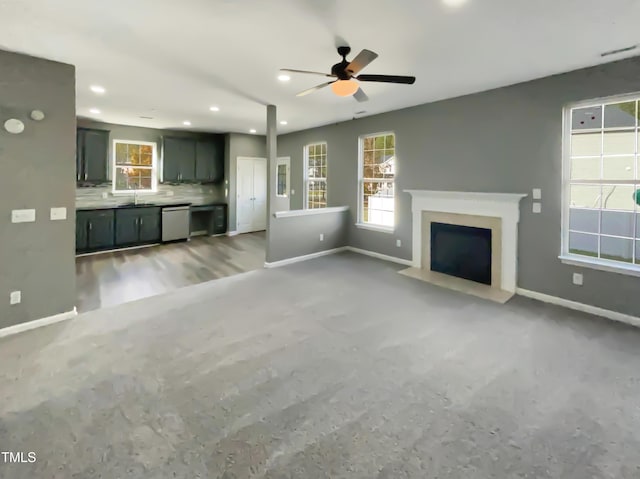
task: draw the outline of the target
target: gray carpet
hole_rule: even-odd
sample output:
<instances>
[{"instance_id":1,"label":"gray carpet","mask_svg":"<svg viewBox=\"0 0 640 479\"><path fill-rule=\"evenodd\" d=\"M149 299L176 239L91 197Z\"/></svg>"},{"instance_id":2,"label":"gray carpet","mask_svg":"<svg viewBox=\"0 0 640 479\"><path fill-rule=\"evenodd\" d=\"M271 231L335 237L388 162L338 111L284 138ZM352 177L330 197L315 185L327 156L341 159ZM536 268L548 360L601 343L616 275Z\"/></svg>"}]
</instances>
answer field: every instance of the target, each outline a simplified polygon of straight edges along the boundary
<instances>
[{"instance_id":1,"label":"gray carpet","mask_svg":"<svg viewBox=\"0 0 640 479\"><path fill-rule=\"evenodd\" d=\"M183 289L169 294L83 315L72 321L0 340L0 451L36 452L34 464L0 464L0 478L226 478L467 478L640 478L640 330L517 297L504 307L398 275L396 266L353 254L342 254L272 270L260 270Z\"/></svg>"}]
</instances>

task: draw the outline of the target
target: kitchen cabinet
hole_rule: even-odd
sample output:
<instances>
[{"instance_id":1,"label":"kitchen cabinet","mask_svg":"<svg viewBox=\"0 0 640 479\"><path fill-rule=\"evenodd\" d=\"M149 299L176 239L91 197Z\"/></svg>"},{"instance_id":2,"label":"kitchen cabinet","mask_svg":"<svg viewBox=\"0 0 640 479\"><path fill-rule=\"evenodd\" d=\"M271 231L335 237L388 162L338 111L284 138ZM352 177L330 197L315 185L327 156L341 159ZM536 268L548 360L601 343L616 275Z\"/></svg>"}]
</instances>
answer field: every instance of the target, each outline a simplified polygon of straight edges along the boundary
<instances>
[{"instance_id":1,"label":"kitchen cabinet","mask_svg":"<svg viewBox=\"0 0 640 479\"><path fill-rule=\"evenodd\" d=\"M115 213L115 242L116 246L123 246L148 243L155 243L161 241L161 208L157 207L136 207L134 208L117 209Z\"/></svg>"},{"instance_id":2,"label":"kitchen cabinet","mask_svg":"<svg viewBox=\"0 0 640 479\"><path fill-rule=\"evenodd\" d=\"M224 177L224 158L223 143L219 141L199 140L196 144L196 180L202 182L220 183Z\"/></svg>"},{"instance_id":3,"label":"kitchen cabinet","mask_svg":"<svg viewBox=\"0 0 640 479\"><path fill-rule=\"evenodd\" d=\"M91 210L89 211L78 211L76 215L76 251L81 252L94 251L113 248L114 244L114 210Z\"/></svg>"},{"instance_id":4,"label":"kitchen cabinet","mask_svg":"<svg viewBox=\"0 0 640 479\"><path fill-rule=\"evenodd\" d=\"M163 137L163 182L220 183L224 177L224 141L223 137L210 136L201 138L185 138Z\"/></svg>"},{"instance_id":5,"label":"kitchen cabinet","mask_svg":"<svg viewBox=\"0 0 640 479\"><path fill-rule=\"evenodd\" d=\"M163 180L166 182L187 182L195 180L195 171L196 143L193 139L189 139L165 137L163 140Z\"/></svg>"},{"instance_id":6,"label":"kitchen cabinet","mask_svg":"<svg viewBox=\"0 0 640 479\"><path fill-rule=\"evenodd\" d=\"M78 128L76 140L76 178L79 183L89 183L93 184L107 182L108 160L109 136L109 131L83 128Z\"/></svg>"},{"instance_id":7,"label":"kitchen cabinet","mask_svg":"<svg viewBox=\"0 0 640 479\"><path fill-rule=\"evenodd\" d=\"M227 206L224 204L214 204L210 205L199 205L190 207L192 218L192 226L195 225L199 229L201 225L205 225L206 229L208 235L224 234L227 230Z\"/></svg>"}]
</instances>

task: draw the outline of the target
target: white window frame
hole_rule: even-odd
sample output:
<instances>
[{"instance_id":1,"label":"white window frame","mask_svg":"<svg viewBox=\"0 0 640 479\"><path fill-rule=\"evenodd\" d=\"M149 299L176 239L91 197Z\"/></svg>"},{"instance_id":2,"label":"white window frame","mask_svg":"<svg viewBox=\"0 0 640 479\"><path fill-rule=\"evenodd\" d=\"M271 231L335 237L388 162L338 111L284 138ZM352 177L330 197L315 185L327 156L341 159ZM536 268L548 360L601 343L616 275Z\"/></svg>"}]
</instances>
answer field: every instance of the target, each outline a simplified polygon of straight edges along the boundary
<instances>
[{"instance_id":1,"label":"white window frame","mask_svg":"<svg viewBox=\"0 0 640 479\"><path fill-rule=\"evenodd\" d=\"M303 153L304 157L304 186L303 203L304 201L303 209L307 210L318 209L323 209L328 207L328 180L327 182L328 174L328 145L326 141L317 141L305 145ZM310 177L309 174L309 147L319 145L324 145L326 153L325 158L327 177L322 178ZM308 204L309 190L309 184L314 181L320 181L324 182L327 201L327 205L316 208L309 208Z\"/></svg>"},{"instance_id":2,"label":"white window frame","mask_svg":"<svg viewBox=\"0 0 640 479\"><path fill-rule=\"evenodd\" d=\"M370 230L387 233L394 233L396 221L396 202L397 198L395 193L396 180L398 167L397 144L397 136L395 131L383 131L381 132L363 134L358 137L358 183L357 192L358 196L357 201L357 221L355 226L361 229L365 229ZM364 142L366 138L381 136L386 136L389 135L394 135L395 140L395 170L393 182L394 186L394 226L382 225L368 222L364 222L364 157Z\"/></svg>"},{"instance_id":3,"label":"white window frame","mask_svg":"<svg viewBox=\"0 0 640 479\"><path fill-rule=\"evenodd\" d=\"M276 167L276 197L283 198L288 198L290 189L290 158L288 157L277 158ZM280 166L285 166L285 194L278 194L279 180L278 175Z\"/></svg>"},{"instance_id":4,"label":"white window frame","mask_svg":"<svg viewBox=\"0 0 640 479\"><path fill-rule=\"evenodd\" d=\"M112 145L112 159L111 163L112 171L112 191L113 195L124 195L139 194L152 194L158 192L158 150L156 142L150 142L134 140L114 139ZM116 156L117 144L152 146L152 167L136 166L136 168L141 168L150 169L152 173L152 185L151 189L133 190L120 190L116 189L117 169L123 167L116 164Z\"/></svg>"},{"instance_id":5,"label":"white window frame","mask_svg":"<svg viewBox=\"0 0 640 479\"><path fill-rule=\"evenodd\" d=\"M561 199L562 203L561 226L561 250L559 259L565 264L635 276L640 276L640 265L607 259L586 256L569 252L570 220L570 196L572 159L571 155L572 127L572 110L591 107L603 106L602 117L603 126L598 130L602 131L604 124L604 105L640 100L640 92L628 94L604 97L567 104L563 111L562 160L562 178ZM630 180L601 180L583 181L584 184L603 184L640 185L640 179ZM640 123L636 114L636 138L635 169L638 170L638 158L640 158L640 147L638 137L638 130ZM635 231L633 241L640 241L640 232ZM635 178L639 178L640 171L635 171ZM635 214L640 214L640 208L636 207ZM634 228L638 221L634 221ZM601 233L596 233L599 238ZM636 254L632 260L636 259Z\"/></svg>"}]
</instances>

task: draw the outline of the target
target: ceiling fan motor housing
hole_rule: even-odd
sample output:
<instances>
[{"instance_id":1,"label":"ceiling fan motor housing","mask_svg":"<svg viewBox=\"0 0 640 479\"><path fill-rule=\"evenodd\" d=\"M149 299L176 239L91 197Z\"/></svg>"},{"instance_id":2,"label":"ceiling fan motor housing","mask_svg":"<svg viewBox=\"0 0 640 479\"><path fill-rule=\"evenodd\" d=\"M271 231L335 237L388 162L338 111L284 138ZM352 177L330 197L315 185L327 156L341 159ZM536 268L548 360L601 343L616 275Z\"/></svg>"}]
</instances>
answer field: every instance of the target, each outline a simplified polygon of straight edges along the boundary
<instances>
[{"instance_id":1,"label":"ceiling fan motor housing","mask_svg":"<svg viewBox=\"0 0 640 479\"><path fill-rule=\"evenodd\" d=\"M343 57L343 61L336 64L332 66L331 73L337 76L339 80L348 80L351 78L351 74L347 72L347 66L351 63L346 60L346 56L351 52L351 48L347 46L342 46L337 49L339 55Z\"/></svg>"}]
</instances>

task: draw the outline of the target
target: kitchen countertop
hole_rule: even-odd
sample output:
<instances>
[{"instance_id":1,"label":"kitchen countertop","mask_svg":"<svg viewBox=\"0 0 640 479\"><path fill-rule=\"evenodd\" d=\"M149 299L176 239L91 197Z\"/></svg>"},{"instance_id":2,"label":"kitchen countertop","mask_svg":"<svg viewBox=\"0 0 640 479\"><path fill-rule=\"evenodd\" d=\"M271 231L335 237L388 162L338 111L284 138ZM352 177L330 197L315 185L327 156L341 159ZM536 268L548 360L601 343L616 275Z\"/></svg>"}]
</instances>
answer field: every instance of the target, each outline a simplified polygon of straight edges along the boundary
<instances>
[{"instance_id":1,"label":"kitchen countertop","mask_svg":"<svg viewBox=\"0 0 640 479\"><path fill-rule=\"evenodd\" d=\"M220 202L197 204L185 202L177 202L173 203L169 202L155 202L151 203L141 203L136 205L127 203L118 205L104 205L90 206L76 207L76 211L89 211L98 210L121 209L152 207L170 207L187 206L202 207L228 205L224 202Z\"/></svg>"}]
</instances>

